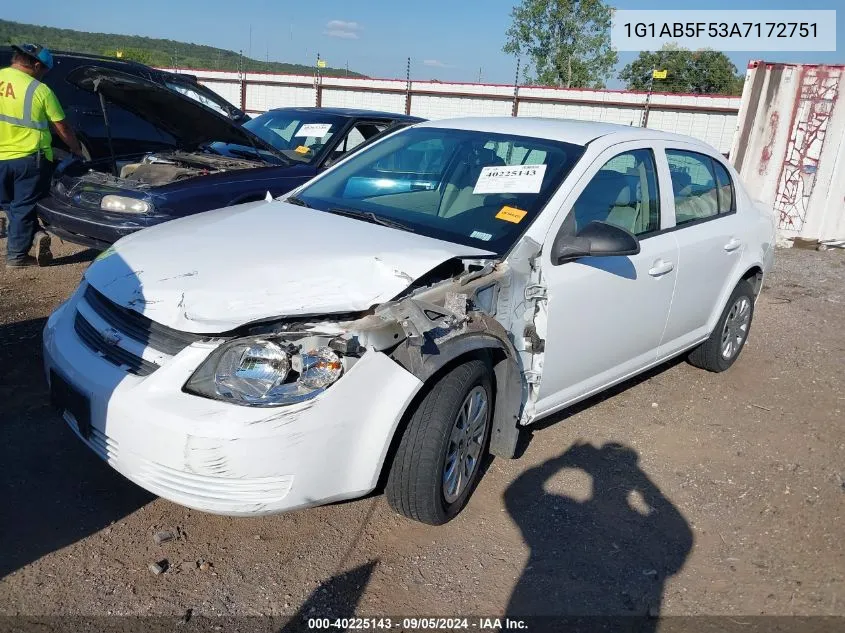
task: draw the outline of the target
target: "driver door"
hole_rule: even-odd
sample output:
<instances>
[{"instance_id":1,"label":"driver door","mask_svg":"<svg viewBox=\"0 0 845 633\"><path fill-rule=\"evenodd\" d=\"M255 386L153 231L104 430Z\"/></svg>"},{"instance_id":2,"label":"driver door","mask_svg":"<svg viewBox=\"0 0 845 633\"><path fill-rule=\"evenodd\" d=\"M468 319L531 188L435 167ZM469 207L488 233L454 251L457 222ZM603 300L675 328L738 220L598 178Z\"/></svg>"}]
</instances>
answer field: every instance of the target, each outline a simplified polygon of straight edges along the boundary
<instances>
[{"instance_id":1,"label":"driver door","mask_svg":"<svg viewBox=\"0 0 845 633\"><path fill-rule=\"evenodd\" d=\"M544 357L536 410L538 415L550 413L636 373L656 362L658 349L668 318L678 266L678 247L673 232L660 232L673 224L671 201L659 187L658 164L655 151L647 144L640 142L616 145L602 153L576 185L570 209L557 219L546 239L542 267L547 292ZM642 252L632 256L586 257L558 264L550 260L551 244L560 231L575 232L588 223L596 220L618 225L637 235Z\"/></svg>"}]
</instances>

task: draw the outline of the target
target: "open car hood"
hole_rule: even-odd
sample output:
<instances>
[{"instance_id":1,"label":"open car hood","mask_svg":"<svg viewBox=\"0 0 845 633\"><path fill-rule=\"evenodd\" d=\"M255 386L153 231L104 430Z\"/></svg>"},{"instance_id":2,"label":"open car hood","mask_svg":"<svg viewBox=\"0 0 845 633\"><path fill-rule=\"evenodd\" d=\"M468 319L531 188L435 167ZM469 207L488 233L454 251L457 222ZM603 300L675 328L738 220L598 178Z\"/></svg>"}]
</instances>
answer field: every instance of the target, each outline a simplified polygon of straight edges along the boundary
<instances>
[{"instance_id":1,"label":"open car hood","mask_svg":"<svg viewBox=\"0 0 845 633\"><path fill-rule=\"evenodd\" d=\"M152 320L178 330L204 334L225 332L250 322L276 318L365 311L398 295L425 273L453 258L486 258L495 256L487 251L282 202L254 202L203 213L157 225L122 239L95 261L84 274L87 282L115 303L145 315Z\"/></svg>"},{"instance_id":2,"label":"open car hood","mask_svg":"<svg viewBox=\"0 0 845 633\"><path fill-rule=\"evenodd\" d=\"M101 93L106 100L137 115L173 136L183 149L194 149L203 144L215 141L258 147L277 155L276 150L266 142L226 117L175 91L154 82L116 70L93 66L87 66L76 70L68 75L68 80L80 88L93 93Z\"/></svg>"}]
</instances>

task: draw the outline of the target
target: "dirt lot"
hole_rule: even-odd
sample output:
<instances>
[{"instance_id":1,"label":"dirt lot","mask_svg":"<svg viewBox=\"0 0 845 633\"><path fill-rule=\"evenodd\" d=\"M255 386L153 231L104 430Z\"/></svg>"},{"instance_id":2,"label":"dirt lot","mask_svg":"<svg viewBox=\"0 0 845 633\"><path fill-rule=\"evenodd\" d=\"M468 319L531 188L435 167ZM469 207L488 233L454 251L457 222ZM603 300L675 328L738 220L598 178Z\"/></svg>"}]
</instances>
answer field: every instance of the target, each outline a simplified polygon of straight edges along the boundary
<instances>
[{"instance_id":1,"label":"dirt lot","mask_svg":"<svg viewBox=\"0 0 845 633\"><path fill-rule=\"evenodd\" d=\"M40 365L40 334L47 315L73 290L93 254L68 245L56 244L57 264L51 268L0 272L0 415L4 437L0 449L0 615L37 614L284 615L321 615L592 614L845 615L845 415L844 252L783 251L759 301L750 338L741 359L729 372L716 376L675 361L526 433L520 460L493 460L466 512L447 526L432 529L394 516L381 496L263 519L237 519L207 515L152 497L117 474L88 451L49 407ZM171 530L178 538L157 546L152 537L157 530ZM170 568L157 576L147 566L166 558Z\"/></svg>"}]
</instances>

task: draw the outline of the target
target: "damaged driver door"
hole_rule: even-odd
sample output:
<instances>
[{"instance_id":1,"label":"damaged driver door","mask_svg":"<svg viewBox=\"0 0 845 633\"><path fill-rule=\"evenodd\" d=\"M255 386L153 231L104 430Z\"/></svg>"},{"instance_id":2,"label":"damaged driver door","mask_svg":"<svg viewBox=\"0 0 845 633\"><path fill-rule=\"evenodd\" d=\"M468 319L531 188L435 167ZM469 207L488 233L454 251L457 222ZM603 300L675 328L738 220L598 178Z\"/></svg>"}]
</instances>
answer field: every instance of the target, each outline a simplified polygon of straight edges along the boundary
<instances>
[{"instance_id":1,"label":"damaged driver door","mask_svg":"<svg viewBox=\"0 0 845 633\"><path fill-rule=\"evenodd\" d=\"M637 255L589 256L561 262L552 261L551 248L544 248L542 270L547 292L544 312L537 321L537 332L545 341L542 371L535 411L538 416L552 412L638 372L655 362L658 348L667 322L678 265L678 249L674 233L661 231L671 219L671 205L666 193L661 197L655 153L649 145L641 141L616 145L601 154L576 184L566 213L560 213L547 238L549 244L562 231L575 233L594 221L606 222L625 229L639 238L640 251Z\"/></svg>"}]
</instances>

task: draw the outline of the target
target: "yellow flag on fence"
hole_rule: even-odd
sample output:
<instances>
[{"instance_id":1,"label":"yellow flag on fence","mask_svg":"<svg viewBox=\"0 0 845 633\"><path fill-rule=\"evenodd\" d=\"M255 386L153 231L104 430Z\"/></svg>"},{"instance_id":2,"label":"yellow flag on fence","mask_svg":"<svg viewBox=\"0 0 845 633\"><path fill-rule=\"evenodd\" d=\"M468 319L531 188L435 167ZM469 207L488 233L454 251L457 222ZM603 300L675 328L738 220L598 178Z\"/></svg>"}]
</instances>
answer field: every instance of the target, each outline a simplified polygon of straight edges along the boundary
<instances>
[{"instance_id":1,"label":"yellow flag on fence","mask_svg":"<svg viewBox=\"0 0 845 633\"><path fill-rule=\"evenodd\" d=\"M320 59L318 60L317 61L317 67L322 68L328 67L327 66L327 64L326 60Z\"/></svg>"},{"instance_id":2,"label":"yellow flag on fence","mask_svg":"<svg viewBox=\"0 0 845 633\"><path fill-rule=\"evenodd\" d=\"M653 75L652 75L654 79L666 79L667 77L668 71L664 69L665 70L655 70L657 69L653 70Z\"/></svg>"}]
</instances>

